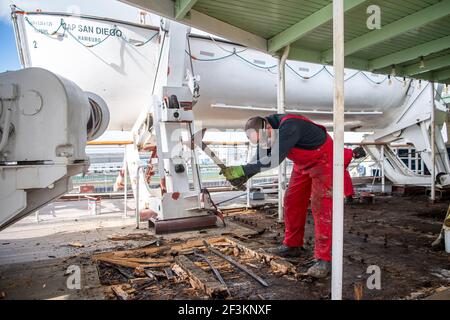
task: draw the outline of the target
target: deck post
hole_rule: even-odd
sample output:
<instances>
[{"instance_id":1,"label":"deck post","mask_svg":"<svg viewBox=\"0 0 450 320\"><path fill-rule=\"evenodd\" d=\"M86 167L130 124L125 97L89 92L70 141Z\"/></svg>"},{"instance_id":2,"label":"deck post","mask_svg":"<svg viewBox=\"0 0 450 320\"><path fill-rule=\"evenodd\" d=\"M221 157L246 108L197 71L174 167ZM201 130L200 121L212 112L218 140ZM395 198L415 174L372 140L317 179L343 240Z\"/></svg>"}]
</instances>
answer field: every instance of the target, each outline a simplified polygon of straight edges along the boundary
<instances>
[{"instance_id":1,"label":"deck post","mask_svg":"<svg viewBox=\"0 0 450 320\"><path fill-rule=\"evenodd\" d=\"M382 145L381 148L380 164L381 172L381 180L382 194L385 194L385 169L384 165L385 159L385 145Z\"/></svg>"},{"instance_id":2,"label":"deck post","mask_svg":"<svg viewBox=\"0 0 450 320\"><path fill-rule=\"evenodd\" d=\"M139 166L137 167L136 176L136 185L135 196L136 210L135 208L136 229L139 229L140 225L140 208L139 203L140 201L139 196L140 178L140 170L142 167L143 166Z\"/></svg>"},{"instance_id":3,"label":"deck post","mask_svg":"<svg viewBox=\"0 0 450 320\"><path fill-rule=\"evenodd\" d=\"M289 52L289 45L284 48L282 56L278 60L278 68L277 101L277 113L281 114L285 113L285 66L286 62ZM286 185L286 161L279 164L278 171L278 221L280 222L284 221L284 206L283 201Z\"/></svg>"},{"instance_id":4,"label":"deck post","mask_svg":"<svg viewBox=\"0 0 450 320\"><path fill-rule=\"evenodd\" d=\"M333 0L333 51L334 81L333 121L334 142L333 147L333 195L332 240L332 269L331 298L334 300L342 300L342 294L343 256L343 224L344 194L343 190L344 184L344 118L344 5L343 0Z\"/></svg>"},{"instance_id":5,"label":"deck post","mask_svg":"<svg viewBox=\"0 0 450 320\"><path fill-rule=\"evenodd\" d=\"M246 208L250 208L251 207L251 203L250 194L253 183L252 182L252 178L249 178L246 185ZM248 144L247 153L247 163L251 161L252 149L252 147L250 143Z\"/></svg>"},{"instance_id":6,"label":"deck post","mask_svg":"<svg viewBox=\"0 0 450 320\"><path fill-rule=\"evenodd\" d=\"M127 156L126 152L127 148L125 144L124 149L124 211L123 218L127 218L128 210L127 205L128 201L127 197L128 193L128 179L127 175L128 175Z\"/></svg>"},{"instance_id":7,"label":"deck post","mask_svg":"<svg viewBox=\"0 0 450 320\"><path fill-rule=\"evenodd\" d=\"M435 92L434 90L435 86L433 81L430 82L431 92L431 113L430 117L431 117L430 131L431 139L430 137L431 151L431 179L430 184L431 182L430 202L434 202L436 198L435 196L436 194L435 182L436 178L436 150L435 135L436 137L435 128Z\"/></svg>"}]
</instances>

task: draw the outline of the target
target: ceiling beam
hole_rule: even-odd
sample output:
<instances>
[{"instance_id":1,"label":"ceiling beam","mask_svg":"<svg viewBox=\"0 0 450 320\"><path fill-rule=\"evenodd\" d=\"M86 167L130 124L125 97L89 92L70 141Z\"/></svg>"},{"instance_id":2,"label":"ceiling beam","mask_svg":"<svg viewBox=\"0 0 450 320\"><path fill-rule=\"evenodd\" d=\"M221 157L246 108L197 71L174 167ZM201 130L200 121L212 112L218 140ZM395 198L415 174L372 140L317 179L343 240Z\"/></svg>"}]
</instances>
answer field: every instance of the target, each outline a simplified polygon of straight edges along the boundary
<instances>
[{"instance_id":1,"label":"ceiling beam","mask_svg":"<svg viewBox=\"0 0 450 320\"><path fill-rule=\"evenodd\" d=\"M259 51L266 52L267 50L267 40L259 36L212 17L192 9L191 8L189 16L178 21L182 23L229 40ZM171 19L175 19L175 3L171 0L120 0L120 1L151 12L163 17Z\"/></svg>"},{"instance_id":2,"label":"ceiling beam","mask_svg":"<svg viewBox=\"0 0 450 320\"><path fill-rule=\"evenodd\" d=\"M425 80L429 81L433 81L443 83L447 82L445 81L450 78L450 69L443 69L445 70L430 72L419 74L412 76L413 78Z\"/></svg>"},{"instance_id":3,"label":"ceiling beam","mask_svg":"<svg viewBox=\"0 0 450 320\"><path fill-rule=\"evenodd\" d=\"M442 56L427 60L424 60L423 64L423 68L421 62L402 68L400 72L404 75L414 75L423 73L450 66L450 54L448 55Z\"/></svg>"},{"instance_id":4,"label":"ceiling beam","mask_svg":"<svg viewBox=\"0 0 450 320\"><path fill-rule=\"evenodd\" d=\"M429 42L406 49L378 58L369 61L369 69L374 70L393 65L416 59L422 56L424 56L450 48L450 35Z\"/></svg>"},{"instance_id":5,"label":"ceiling beam","mask_svg":"<svg viewBox=\"0 0 450 320\"><path fill-rule=\"evenodd\" d=\"M320 51L317 51L305 49L294 47L290 47L288 58L288 59L293 60L304 61L302 62L318 63L320 64L321 59L321 55Z\"/></svg>"},{"instance_id":6,"label":"ceiling beam","mask_svg":"<svg viewBox=\"0 0 450 320\"><path fill-rule=\"evenodd\" d=\"M317 51L299 48L295 47L291 47L289 53L288 59L318 64L322 64L321 56L321 52ZM345 66L346 68L362 70L368 70L368 65L369 65L367 60L351 57L345 57Z\"/></svg>"},{"instance_id":7,"label":"ceiling beam","mask_svg":"<svg viewBox=\"0 0 450 320\"><path fill-rule=\"evenodd\" d=\"M175 5L175 18L178 20L183 19L192 8L195 4L198 1L196 0L176 0Z\"/></svg>"},{"instance_id":8,"label":"ceiling beam","mask_svg":"<svg viewBox=\"0 0 450 320\"><path fill-rule=\"evenodd\" d=\"M432 79L434 79L436 81L440 81L445 80L449 78L450 78L450 69L446 69L438 72L433 72L432 75Z\"/></svg>"},{"instance_id":9,"label":"ceiling beam","mask_svg":"<svg viewBox=\"0 0 450 320\"><path fill-rule=\"evenodd\" d=\"M324 24L332 20L332 11L333 5L332 3L319 10L283 31L274 36L268 40L268 50L270 53L274 53L286 46L299 39L306 34L310 32ZM368 0L346 0L344 3L344 11L347 11L363 3Z\"/></svg>"},{"instance_id":10,"label":"ceiling beam","mask_svg":"<svg viewBox=\"0 0 450 320\"><path fill-rule=\"evenodd\" d=\"M393 65L388 67L376 70L375 74L376 73L385 74L392 74L394 66L395 66L395 75L398 76L411 77L416 76L420 77L420 74L425 74L425 77L429 76L433 70L436 70L444 68L448 66L450 67L450 54L430 59L424 59L423 64L419 62L406 66L398 66Z\"/></svg>"},{"instance_id":11,"label":"ceiling beam","mask_svg":"<svg viewBox=\"0 0 450 320\"><path fill-rule=\"evenodd\" d=\"M407 16L378 29L351 40L345 43L345 55L349 55L368 47L387 40L413 29L418 28L424 25L444 17L450 14L450 0L444 0L434 5L433 5ZM323 52L323 60L328 63L332 61L333 57L333 50L332 48Z\"/></svg>"}]
</instances>

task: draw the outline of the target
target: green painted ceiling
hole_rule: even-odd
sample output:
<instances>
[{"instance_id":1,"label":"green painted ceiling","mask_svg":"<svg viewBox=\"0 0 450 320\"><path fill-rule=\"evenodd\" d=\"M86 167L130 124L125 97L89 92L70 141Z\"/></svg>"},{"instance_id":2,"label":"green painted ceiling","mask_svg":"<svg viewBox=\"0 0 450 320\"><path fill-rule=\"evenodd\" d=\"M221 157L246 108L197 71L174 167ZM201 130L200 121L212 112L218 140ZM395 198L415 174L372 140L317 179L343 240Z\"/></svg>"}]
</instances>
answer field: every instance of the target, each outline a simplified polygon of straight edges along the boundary
<instances>
[{"instance_id":1,"label":"green painted ceiling","mask_svg":"<svg viewBox=\"0 0 450 320\"><path fill-rule=\"evenodd\" d=\"M450 0L345 0L346 11L345 18L346 67L390 74L394 71L397 76L408 76L450 84ZM190 9L197 11L268 40L267 51L275 53L287 44L291 46L289 58L303 61L326 64L332 64L332 42L333 32L331 15L332 1L328 0L175 0L175 16L179 19L188 18ZM366 9L371 5L377 5L381 10L381 30L369 30L366 23L369 16Z\"/></svg>"}]
</instances>

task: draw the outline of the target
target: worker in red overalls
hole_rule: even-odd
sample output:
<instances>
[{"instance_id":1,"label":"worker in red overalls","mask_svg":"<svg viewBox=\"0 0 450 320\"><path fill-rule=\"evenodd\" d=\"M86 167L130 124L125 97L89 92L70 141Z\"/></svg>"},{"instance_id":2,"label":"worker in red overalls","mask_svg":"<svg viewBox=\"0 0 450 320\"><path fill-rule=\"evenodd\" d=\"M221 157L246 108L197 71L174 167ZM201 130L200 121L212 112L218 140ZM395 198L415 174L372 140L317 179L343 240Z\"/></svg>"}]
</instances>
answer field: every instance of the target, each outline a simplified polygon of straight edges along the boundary
<instances>
[{"instance_id":1,"label":"worker in red overalls","mask_svg":"<svg viewBox=\"0 0 450 320\"><path fill-rule=\"evenodd\" d=\"M308 270L308 274L321 279L329 274L331 267L332 203L333 141L323 126L315 123L303 116L288 114L275 114L267 117L255 117L248 120L245 127L246 134L251 142L258 145L258 150L267 150L267 155L257 157L247 165L228 167L221 172L231 184L237 186L243 184L249 178L265 169L273 168L287 158L293 161L294 165L289 184L284 200L285 237L283 243L273 252L282 256L299 256L303 250L304 232L308 206L311 199L311 208L315 224L315 246L314 250L316 262Z\"/></svg>"}]
</instances>

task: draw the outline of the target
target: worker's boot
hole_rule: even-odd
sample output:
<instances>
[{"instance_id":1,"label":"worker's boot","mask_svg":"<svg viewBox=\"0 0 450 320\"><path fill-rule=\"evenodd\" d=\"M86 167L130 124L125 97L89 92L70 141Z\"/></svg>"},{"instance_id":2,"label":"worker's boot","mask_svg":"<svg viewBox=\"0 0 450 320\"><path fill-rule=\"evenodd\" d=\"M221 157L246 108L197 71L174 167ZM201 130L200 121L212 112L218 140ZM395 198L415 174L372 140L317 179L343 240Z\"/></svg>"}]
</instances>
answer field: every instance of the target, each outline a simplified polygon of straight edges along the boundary
<instances>
[{"instance_id":1,"label":"worker's boot","mask_svg":"<svg viewBox=\"0 0 450 320\"><path fill-rule=\"evenodd\" d=\"M440 251L445 250L444 231L444 229L442 229L437 238L438 239L435 239L431 245L432 250L435 251Z\"/></svg>"},{"instance_id":2,"label":"worker's boot","mask_svg":"<svg viewBox=\"0 0 450 320\"><path fill-rule=\"evenodd\" d=\"M303 247L291 247L284 245L286 244L282 244L276 248L267 250L271 253L282 257L297 257L301 255L304 250Z\"/></svg>"},{"instance_id":3,"label":"worker's boot","mask_svg":"<svg viewBox=\"0 0 450 320\"><path fill-rule=\"evenodd\" d=\"M345 197L345 204L353 204L354 201L353 196L349 196Z\"/></svg>"},{"instance_id":4,"label":"worker's boot","mask_svg":"<svg viewBox=\"0 0 450 320\"><path fill-rule=\"evenodd\" d=\"M326 261L322 260L317 260L314 265L309 268L307 272L308 275L315 278L323 278L327 277L331 270L331 262Z\"/></svg>"}]
</instances>

